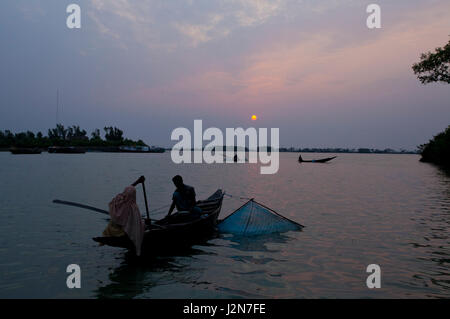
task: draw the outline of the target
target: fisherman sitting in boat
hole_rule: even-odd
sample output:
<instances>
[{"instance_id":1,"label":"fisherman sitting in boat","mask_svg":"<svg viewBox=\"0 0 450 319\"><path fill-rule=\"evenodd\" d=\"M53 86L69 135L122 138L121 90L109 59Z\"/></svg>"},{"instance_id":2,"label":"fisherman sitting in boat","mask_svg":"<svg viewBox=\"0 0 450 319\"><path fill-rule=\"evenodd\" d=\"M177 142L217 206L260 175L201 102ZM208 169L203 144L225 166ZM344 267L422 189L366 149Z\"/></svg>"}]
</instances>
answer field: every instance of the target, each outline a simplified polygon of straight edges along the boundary
<instances>
[{"instance_id":1,"label":"fisherman sitting in boat","mask_svg":"<svg viewBox=\"0 0 450 319\"><path fill-rule=\"evenodd\" d=\"M176 207L179 213L189 212L191 218L195 218L200 217L202 211L196 204L196 198L195 189L191 186L184 184L181 175L176 175L172 180L176 188L173 194L172 200L172 204L169 210L167 217L170 217L173 211Z\"/></svg>"}]
</instances>

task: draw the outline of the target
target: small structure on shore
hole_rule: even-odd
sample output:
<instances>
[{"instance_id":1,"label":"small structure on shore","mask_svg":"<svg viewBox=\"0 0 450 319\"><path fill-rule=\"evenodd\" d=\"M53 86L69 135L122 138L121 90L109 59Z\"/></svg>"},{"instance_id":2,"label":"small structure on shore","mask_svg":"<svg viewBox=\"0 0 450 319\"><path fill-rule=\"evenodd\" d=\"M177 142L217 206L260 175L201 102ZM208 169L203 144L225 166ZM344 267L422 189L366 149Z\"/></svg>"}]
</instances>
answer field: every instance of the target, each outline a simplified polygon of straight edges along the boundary
<instances>
[{"instance_id":1,"label":"small structure on shore","mask_svg":"<svg viewBox=\"0 0 450 319\"><path fill-rule=\"evenodd\" d=\"M118 149L119 152L128 153L164 153L166 149L162 148L155 147L141 146L120 146Z\"/></svg>"}]
</instances>

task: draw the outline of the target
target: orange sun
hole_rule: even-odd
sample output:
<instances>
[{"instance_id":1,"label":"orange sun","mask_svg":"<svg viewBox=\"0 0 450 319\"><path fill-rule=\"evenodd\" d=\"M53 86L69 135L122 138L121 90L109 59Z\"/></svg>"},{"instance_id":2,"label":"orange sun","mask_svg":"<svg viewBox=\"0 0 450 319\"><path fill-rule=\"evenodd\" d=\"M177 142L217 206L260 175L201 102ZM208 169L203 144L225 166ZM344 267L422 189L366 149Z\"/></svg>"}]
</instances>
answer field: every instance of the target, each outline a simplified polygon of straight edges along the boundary
<instances>
[{"instance_id":1,"label":"orange sun","mask_svg":"<svg viewBox=\"0 0 450 319\"><path fill-rule=\"evenodd\" d=\"M254 121L255 121L259 118L255 115L252 115L251 119Z\"/></svg>"}]
</instances>

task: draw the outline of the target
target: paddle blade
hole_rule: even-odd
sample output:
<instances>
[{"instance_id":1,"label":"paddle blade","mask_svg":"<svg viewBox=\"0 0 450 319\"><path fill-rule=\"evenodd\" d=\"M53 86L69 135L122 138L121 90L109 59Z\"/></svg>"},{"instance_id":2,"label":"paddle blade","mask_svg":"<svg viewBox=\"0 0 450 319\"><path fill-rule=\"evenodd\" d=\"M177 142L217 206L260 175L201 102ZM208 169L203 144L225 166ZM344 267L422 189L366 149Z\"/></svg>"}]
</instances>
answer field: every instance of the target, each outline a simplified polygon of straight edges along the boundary
<instances>
[{"instance_id":1,"label":"paddle blade","mask_svg":"<svg viewBox=\"0 0 450 319\"><path fill-rule=\"evenodd\" d=\"M105 210L87 205L82 204L68 201L65 201L56 199L52 201L55 203L70 206L81 208L88 210L95 211L104 214L109 215L109 212Z\"/></svg>"}]
</instances>

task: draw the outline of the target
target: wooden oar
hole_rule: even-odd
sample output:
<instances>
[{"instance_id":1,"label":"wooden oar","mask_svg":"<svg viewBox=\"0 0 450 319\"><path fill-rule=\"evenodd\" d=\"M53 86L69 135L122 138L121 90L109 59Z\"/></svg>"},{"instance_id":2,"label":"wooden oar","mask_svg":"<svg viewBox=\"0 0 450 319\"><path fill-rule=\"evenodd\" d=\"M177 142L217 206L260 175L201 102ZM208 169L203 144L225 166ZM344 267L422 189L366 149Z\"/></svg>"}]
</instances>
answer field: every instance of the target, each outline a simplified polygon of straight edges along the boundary
<instances>
[{"instance_id":1,"label":"wooden oar","mask_svg":"<svg viewBox=\"0 0 450 319\"><path fill-rule=\"evenodd\" d=\"M60 200L55 199L54 201L53 199L53 203L61 204L71 206L77 207L81 208L98 212L104 214L109 215L109 212L105 210L91 206L73 202ZM147 219L150 220L148 207L148 203L146 194L145 185L143 181L142 183L144 196L146 209Z\"/></svg>"},{"instance_id":2,"label":"wooden oar","mask_svg":"<svg viewBox=\"0 0 450 319\"><path fill-rule=\"evenodd\" d=\"M143 189L145 204L146 208L147 220L150 220L148 207L148 203L146 193L145 184L143 181L142 184Z\"/></svg>"},{"instance_id":3,"label":"wooden oar","mask_svg":"<svg viewBox=\"0 0 450 319\"><path fill-rule=\"evenodd\" d=\"M58 199L54 200L53 199L53 203L61 204L71 206L77 207L81 208L98 212L104 214L109 215L109 212L105 210L98 208L82 204L68 201L56 200Z\"/></svg>"}]
</instances>

